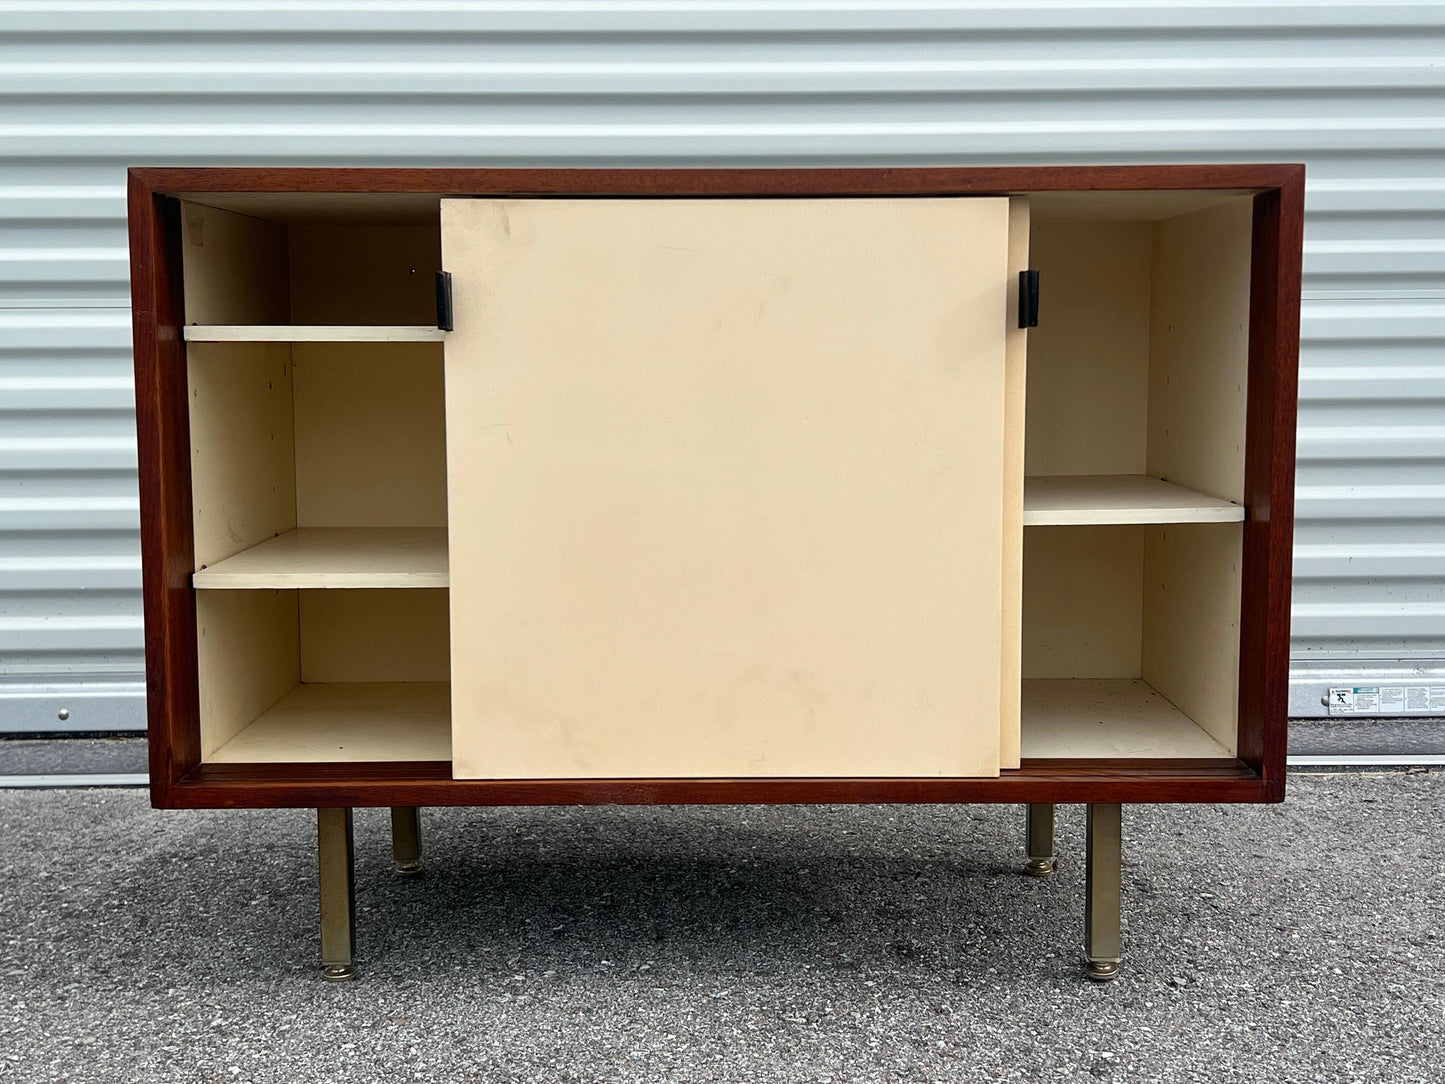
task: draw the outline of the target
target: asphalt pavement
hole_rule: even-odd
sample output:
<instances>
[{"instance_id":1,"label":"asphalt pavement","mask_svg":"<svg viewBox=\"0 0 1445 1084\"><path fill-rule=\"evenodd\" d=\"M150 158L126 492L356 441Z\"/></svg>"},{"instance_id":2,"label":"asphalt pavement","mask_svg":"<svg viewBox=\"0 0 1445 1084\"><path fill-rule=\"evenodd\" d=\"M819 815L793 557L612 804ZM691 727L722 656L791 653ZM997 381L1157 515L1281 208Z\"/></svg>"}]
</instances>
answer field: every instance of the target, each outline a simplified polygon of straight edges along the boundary
<instances>
[{"instance_id":1,"label":"asphalt pavement","mask_svg":"<svg viewBox=\"0 0 1445 1084\"><path fill-rule=\"evenodd\" d=\"M51 1082L652 1081L705 1082L1094 1081L1438 1082L1445 1078L1445 819L1445 772L1295 776L1280 807L1125 807L1125 968L1115 984L1093 985L1081 976L1083 808L1059 809L1061 871L1047 882L1021 876L1022 810L1015 806L426 809L427 872L415 880L391 873L386 811L357 811L358 982L324 984L317 968L314 814L306 810L154 812L141 790L0 790L0 1082Z\"/></svg>"}]
</instances>

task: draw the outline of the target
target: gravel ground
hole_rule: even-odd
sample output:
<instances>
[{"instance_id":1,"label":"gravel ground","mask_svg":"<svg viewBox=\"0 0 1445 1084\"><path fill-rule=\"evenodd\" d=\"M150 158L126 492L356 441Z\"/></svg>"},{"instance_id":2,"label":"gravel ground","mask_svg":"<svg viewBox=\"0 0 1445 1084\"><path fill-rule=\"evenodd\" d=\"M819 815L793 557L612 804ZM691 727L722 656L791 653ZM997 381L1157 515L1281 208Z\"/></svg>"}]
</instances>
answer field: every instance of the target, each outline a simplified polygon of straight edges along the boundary
<instances>
[{"instance_id":1,"label":"gravel ground","mask_svg":"<svg viewBox=\"0 0 1445 1084\"><path fill-rule=\"evenodd\" d=\"M323 984L316 965L313 815L305 811L153 812L141 791L0 791L0 1080L129 1082L572 1081L1259 1081L1440 1081L1445 1074L1445 894L1437 864L1445 844L1445 773L1297 776L1282 807L1128 807L1125 812L1126 968L1114 985L1094 986L1081 977L1082 809L1060 809L1060 874L1042 883L1019 874L1023 815L1017 806L426 810L427 874L411 881L391 875L385 810L357 812L359 982Z\"/></svg>"}]
</instances>

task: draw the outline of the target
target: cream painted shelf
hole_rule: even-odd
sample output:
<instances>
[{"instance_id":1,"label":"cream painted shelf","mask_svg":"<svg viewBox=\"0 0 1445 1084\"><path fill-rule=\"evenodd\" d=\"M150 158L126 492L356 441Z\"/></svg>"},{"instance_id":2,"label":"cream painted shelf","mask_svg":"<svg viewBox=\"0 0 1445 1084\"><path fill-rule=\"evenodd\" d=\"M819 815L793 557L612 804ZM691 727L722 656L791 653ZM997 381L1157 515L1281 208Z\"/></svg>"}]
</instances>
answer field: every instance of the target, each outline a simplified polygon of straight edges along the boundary
<instances>
[{"instance_id":1,"label":"cream painted shelf","mask_svg":"<svg viewBox=\"0 0 1445 1084\"><path fill-rule=\"evenodd\" d=\"M1028 679L1023 681L1021 750L1023 758L1234 758L1233 754L1191 720L1148 683L1138 679Z\"/></svg>"},{"instance_id":2,"label":"cream painted shelf","mask_svg":"<svg viewBox=\"0 0 1445 1084\"><path fill-rule=\"evenodd\" d=\"M1245 514L1242 506L1146 475L1029 476L1025 481L1024 526L1158 523L1242 522Z\"/></svg>"},{"instance_id":3,"label":"cream painted shelf","mask_svg":"<svg viewBox=\"0 0 1445 1084\"><path fill-rule=\"evenodd\" d=\"M313 528L295 528L193 574L193 585L199 589L445 588L449 585L446 528L369 527L365 528Z\"/></svg>"},{"instance_id":4,"label":"cream painted shelf","mask_svg":"<svg viewBox=\"0 0 1445 1084\"><path fill-rule=\"evenodd\" d=\"M445 332L435 326L329 325L295 326L281 325L188 325L183 328L183 338L189 342L287 342L291 343L324 342L329 343L350 342L389 343L443 342Z\"/></svg>"},{"instance_id":5,"label":"cream painted shelf","mask_svg":"<svg viewBox=\"0 0 1445 1084\"><path fill-rule=\"evenodd\" d=\"M362 683L300 684L205 760L209 763L318 763L343 762L444 761L451 759L450 724L450 684L445 682L416 682L408 683Z\"/></svg>"}]
</instances>

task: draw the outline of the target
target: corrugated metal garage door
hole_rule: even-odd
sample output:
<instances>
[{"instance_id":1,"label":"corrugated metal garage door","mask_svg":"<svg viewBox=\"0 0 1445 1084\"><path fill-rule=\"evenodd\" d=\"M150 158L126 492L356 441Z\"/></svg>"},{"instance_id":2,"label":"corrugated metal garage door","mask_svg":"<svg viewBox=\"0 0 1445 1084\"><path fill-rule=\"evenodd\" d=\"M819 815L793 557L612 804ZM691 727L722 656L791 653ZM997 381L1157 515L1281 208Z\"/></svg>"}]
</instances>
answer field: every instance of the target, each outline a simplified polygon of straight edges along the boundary
<instances>
[{"instance_id":1,"label":"corrugated metal garage door","mask_svg":"<svg viewBox=\"0 0 1445 1084\"><path fill-rule=\"evenodd\" d=\"M139 728L141 647L123 199L125 165L149 163L464 164L834 164L1305 160L1310 168L1295 655L1353 679L1400 665L1438 668L1445 657L1445 69L1445 7L1434 4L1233 3L1184 4L787 2L367 3L0 3L0 579L0 730ZM1300 674L1296 710L1318 713L1324 675Z\"/></svg>"}]
</instances>

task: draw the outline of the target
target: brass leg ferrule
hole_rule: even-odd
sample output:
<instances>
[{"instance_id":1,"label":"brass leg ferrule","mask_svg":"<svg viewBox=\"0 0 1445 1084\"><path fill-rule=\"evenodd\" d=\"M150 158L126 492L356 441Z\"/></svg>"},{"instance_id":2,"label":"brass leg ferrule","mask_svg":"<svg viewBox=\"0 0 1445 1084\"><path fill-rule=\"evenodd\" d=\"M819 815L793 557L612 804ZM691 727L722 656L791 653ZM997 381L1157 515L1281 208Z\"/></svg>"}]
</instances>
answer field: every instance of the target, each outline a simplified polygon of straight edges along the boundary
<instances>
[{"instance_id":1,"label":"brass leg ferrule","mask_svg":"<svg viewBox=\"0 0 1445 1084\"><path fill-rule=\"evenodd\" d=\"M1026 841L1027 860L1024 871L1029 875L1042 878L1051 876L1057 868L1054 840L1055 808L1053 804L1031 804L1027 806Z\"/></svg>"}]
</instances>

